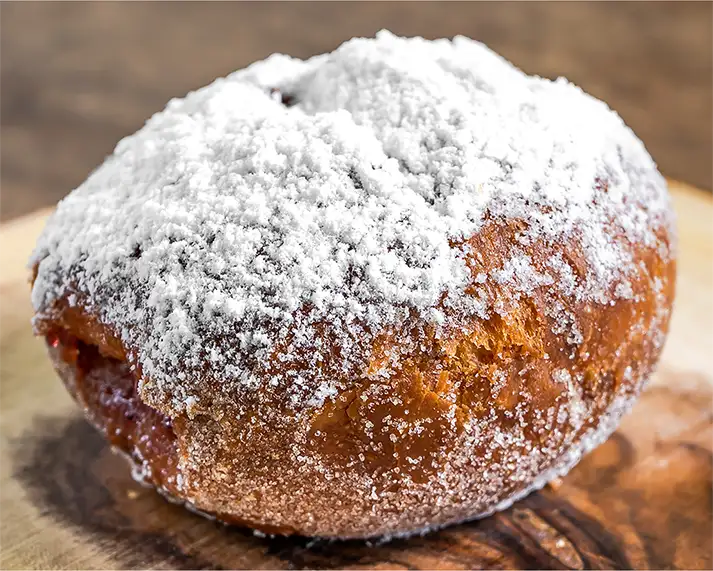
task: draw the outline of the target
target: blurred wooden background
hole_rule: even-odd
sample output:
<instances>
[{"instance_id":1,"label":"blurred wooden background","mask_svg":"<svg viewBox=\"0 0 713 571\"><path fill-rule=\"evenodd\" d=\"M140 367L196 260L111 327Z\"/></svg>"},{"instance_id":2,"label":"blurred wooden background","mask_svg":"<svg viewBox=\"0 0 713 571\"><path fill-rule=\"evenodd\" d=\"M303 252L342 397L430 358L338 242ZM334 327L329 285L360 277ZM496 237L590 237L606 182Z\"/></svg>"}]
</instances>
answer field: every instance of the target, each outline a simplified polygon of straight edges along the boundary
<instances>
[{"instance_id":1,"label":"blurred wooden background","mask_svg":"<svg viewBox=\"0 0 713 571\"><path fill-rule=\"evenodd\" d=\"M130 134L171 99L276 51L303 57L330 50L354 35L372 35L382 27L398 34L443 37L463 34L485 42L527 72L553 78L562 74L611 105L644 141L665 175L711 190L713 68L712 3L704 2L409 3L215 3L3 2L0 6L0 155L1 219L6 220L56 202L85 178L122 136Z\"/></svg>"}]
</instances>

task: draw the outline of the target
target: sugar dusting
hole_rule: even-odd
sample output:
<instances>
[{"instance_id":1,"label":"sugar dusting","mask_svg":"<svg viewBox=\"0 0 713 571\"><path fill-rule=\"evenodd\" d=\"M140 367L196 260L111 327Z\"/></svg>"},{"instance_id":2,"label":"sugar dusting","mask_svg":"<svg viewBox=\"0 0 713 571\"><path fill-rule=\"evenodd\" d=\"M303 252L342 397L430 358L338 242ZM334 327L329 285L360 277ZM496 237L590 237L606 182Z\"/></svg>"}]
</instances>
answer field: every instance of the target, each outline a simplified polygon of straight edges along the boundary
<instances>
[{"instance_id":1,"label":"sugar dusting","mask_svg":"<svg viewBox=\"0 0 713 571\"><path fill-rule=\"evenodd\" d=\"M616 248L602 222L613 213L630 240L652 243L656 219L667 209L665 184L641 143L612 110L567 82L528 77L482 45L464 38L434 41L397 38L383 31L374 39L353 39L332 53L304 61L277 55L170 103L136 134L121 141L112 156L60 204L42 236L30 263L40 263L32 300L39 313L67 292L68 281L57 281L57 276L72 276L74 288L96 303L102 320L116 329L159 401L177 412L201 402L198 371L220 381L225 392L250 390L266 382L288 386L295 407L318 406L339 388L338 373L315 379L303 371L265 376L266 363L278 348L283 363L296 354L311 353L314 366L337 349L347 362L344 370L359 371L374 332L399 323L413 310L424 320L443 325L444 314L435 309L443 299L462 313L482 311L483 307L462 293L467 276L462 250L451 246L479 229L485 214L528 220L529 235L561 240L578 227L593 270L577 293L607 303L609 286L626 272L627 253ZM557 276L534 275L526 258L507 261L494 280L516 281L521 291L552 283ZM315 334L315 323L328 328L330 342ZM570 279L558 286L573 289Z\"/></svg>"},{"instance_id":2,"label":"sugar dusting","mask_svg":"<svg viewBox=\"0 0 713 571\"><path fill-rule=\"evenodd\" d=\"M418 334L403 336L389 356L374 356L375 340L386 331L434 329L445 336L465 322L507 316L513 303L547 292L546 317L572 360L585 339L573 302L607 306L635 298L632 244L660 249L664 260L672 255L657 235L674 236L666 185L642 144L614 112L570 83L527 76L481 44L462 38L433 41L399 38L383 31L374 39L352 39L334 52L303 61L276 55L172 102L135 134L119 142L113 155L57 207L29 263L39 265L32 298L38 316L51 315L56 300L83 305L122 339L132 365L141 371L141 399L171 415L186 414L195 424L187 439L179 485L192 503L207 511L258 514L270 524L298 521L314 534L340 528L342 535L398 534L492 512L567 470L612 431L648 375L645 365L626 368L625 383L606 403L598 402L599 424L587 425L596 407L582 396L583 373L558 368L551 379L563 389L555 407L533 411L524 405L466 421L458 440L444 458L408 456L390 473L363 475L364 452L341 472L307 445L310 413L362 382L368 385L360 397L383 403L395 398L385 380L395 373L400 357L420 344ZM229 422L242 423L254 412L244 395L258 395L258 403L285 402L294 416L263 405L254 421L291 438L289 450L274 447L284 469L253 480L217 452L237 446L227 436L199 423L222 419L220 402L238 403ZM471 276L467 260L478 256L466 242L489 220L522 222L517 246L490 271ZM383 454L377 429L394 442L429 429L417 417L412 422L384 417L382 427L365 425L369 453ZM661 281L656 277L656 314L649 330L636 333L661 348L669 310ZM188 493L197 474L208 472L215 481L234 479L234 504L223 505L212 489ZM576 268L559 253L542 262L527 252L531 244L576 244L583 258ZM438 478L423 485L410 480L408 466L433 462ZM493 398L508 386L504 371L492 369ZM484 296L472 284L512 294L512 299ZM527 371L524 367L519 397L529 402ZM536 429L549 438L536 446L526 432ZM456 426L456 406L452 405L443 423ZM329 503L334 496L346 498L339 510ZM295 493L276 495L274 489L288 489ZM239 438L253 439L250 427ZM346 509L348 496L358 508ZM469 452L484 446L482 457Z\"/></svg>"}]
</instances>

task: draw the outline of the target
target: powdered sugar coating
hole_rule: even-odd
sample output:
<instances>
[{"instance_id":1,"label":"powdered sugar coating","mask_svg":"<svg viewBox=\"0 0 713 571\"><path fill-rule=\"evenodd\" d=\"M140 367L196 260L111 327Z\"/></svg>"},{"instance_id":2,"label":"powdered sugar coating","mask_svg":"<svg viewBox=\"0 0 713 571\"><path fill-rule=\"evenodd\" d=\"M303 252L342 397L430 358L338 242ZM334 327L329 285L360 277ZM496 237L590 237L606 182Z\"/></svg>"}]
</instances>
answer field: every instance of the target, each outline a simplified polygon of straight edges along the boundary
<instances>
[{"instance_id":1,"label":"powdered sugar coating","mask_svg":"<svg viewBox=\"0 0 713 571\"><path fill-rule=\"evenodd\" d=\"M512 283L525 295L540 286L560 287L568 295L605 304L625 295L631 254L610 238L612 220L631 243L656 244L655 230L670 223L665 183L640 141L608 107L567 82L528 77L482 45L464 38L433 41L398 38L382 31L375 39L353 39L332 53L303 61L275 55L171 103L135 134L120 142L112 156L60 204L40 239L30 263L39 265L32 298L37 313L48 312L56 299L75 294L118 334L142 374L142 395L147 402L173 414L200 411L205 396L199 383L213 378L225 398L269 384L287 392L295 410L318 407L365 373L374 337L385 328L396 328L413 316L438 328L455 327L466 316L486 317L501 310L463 290L469 278L462 242L479 229L486 216L528 221L521 238L560 241L576 235L581 242L589 270L577 283L569 267L552 260L552 275L534 272L527 257L504 260L501 270L482 279ZM560 319L577 344L576 322L565 314ZM294 104L286 107L275 93L288 94ZM276 359L286 366L277 374L268 364ZM335 353L341 357L338 366L323 366ZM298 355L300 366L288 366Z\"/></svg>"},{"instance_id":2,"label":"powdered sugar coating","mask_svg":"<svg viewBox=\"0 0 713 571\"><path fill-rule=\"evenodd\" d=\"M493 512L566 470L612 431L648 377L664 340L673 294L673 226L665 183L642 144L612 111L567 82L528 77L482 45L462 38L432 42L381 35L349 41L335 52L303 61L275 55L170 104L141 130L118 144L115 153L58 207L41 238L30 264L38 265L33 294L38 329L60 325L67 304L81 308L85 318L76 327L102 350L113 335L119 338L138 379L141 399L174 418L178 469L168 482L172 493L202 510L285 531L344 537L403 534ZM143 477L155 482L155 460L133 453ZM55 364L65 382L81 382L82 373L61 362Z\"/></svg>"}]
</instances>

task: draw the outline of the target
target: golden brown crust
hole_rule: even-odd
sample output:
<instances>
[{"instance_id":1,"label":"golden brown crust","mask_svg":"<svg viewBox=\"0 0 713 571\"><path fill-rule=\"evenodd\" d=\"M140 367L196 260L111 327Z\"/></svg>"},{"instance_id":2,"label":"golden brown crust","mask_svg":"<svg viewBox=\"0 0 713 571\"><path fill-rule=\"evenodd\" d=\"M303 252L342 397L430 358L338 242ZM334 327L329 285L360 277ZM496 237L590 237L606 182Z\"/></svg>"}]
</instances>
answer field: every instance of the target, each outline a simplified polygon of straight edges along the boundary
<instances>
[{"instance_id":1,"label":"golden brown crust","mask_svg":"<svg viewBox=\"0 0 713 571\"><path fill-rule=\"evenodd\" d=\"M380 34L375 40L355 39L334 52L306 61L274 56L169 104L139 131L118 144L116 152L59 206L40 237L30 263L37 265L32 295L37 333L79 341L93 357L87 367L70 367L58 353L55 364L94 422L137 461L142 476L201 510L273 530L342 537L409 533L491 513L565 472L613 431L650 374L661 350L669 319L674 287L673 221L665 182L641 142L608 107L567 82L529 78L483 46L463 38L434 42ZM162 415L171 426L171 446L159 446L154 421ZM130 401L133 420L120 426L128 405L103 402L104 391Z\"/></svg>"},{"instance_id":2,"label":"golden brown crust","mask_svg":"<svg viewBox=\"0 0 713 571\"><path fill-rule=\"evenodd\" d=\"M415 321L398 330L377 334L366 374L318 409L300 413L291 410L280 391L260 391L215 403L211 413L173 417L177 459L168 463L175 470L174 485L151 474L161 474L169 452L138 454L129 442L127 452L141 461L150 481L204 511L270 531L344 537L406 533L486 514L525 490L567 470L580 455L608 434L651 372L661 350L674 294L675 270L669 235L661 228L656 246L626 243L622 233L611 236L633 254L629 279L633 295L605 304L575 297L556 284L542 285L525 294L512 284L478 279L481 274L491 275L517 252L527 255L536 271L546 272L548 261L559 256L580 277L591 271L576 240L553 244L540 239L522 244L523 222L491 220L468 241L472 252L467 261L473 277L470 289L499 310L486 319L473 319L441 332ZM97 349L103 357L125 361L133 353L82 304L72 306L59 302L48 315L37 315L36 326L42 335L62 331ZM69 386L76 382L62 352L53 351L53 362ZM107 422L91 397L79 399L95 423L106 430ZM563 327L563 314L574 322ZM571 340L573 329L581 338ZM389 375L371 374L386 369Z\"/></svg>"}]
</instances>

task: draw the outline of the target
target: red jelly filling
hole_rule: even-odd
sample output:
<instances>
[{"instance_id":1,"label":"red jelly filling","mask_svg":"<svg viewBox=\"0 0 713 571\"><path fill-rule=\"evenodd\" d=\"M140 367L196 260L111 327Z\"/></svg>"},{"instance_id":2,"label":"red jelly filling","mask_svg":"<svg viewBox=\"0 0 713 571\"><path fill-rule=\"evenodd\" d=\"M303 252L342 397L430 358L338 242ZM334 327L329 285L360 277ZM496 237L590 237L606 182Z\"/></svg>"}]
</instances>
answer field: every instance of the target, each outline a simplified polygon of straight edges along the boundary
<instances>
[{"instance_id":1,"label":"red jelly filling","mask_svg":"<svg viewBox=\"0 0 713 571\"><path fill-rule=\"evenodd\" d=\"M96 346L85 343L64 331L49 333L46 338L50 353L66 385L75 398L84 408L91 421L104 433L111 444L128 454L143 468L145 478L152 483L170 492L176 489L177 462L178 458L176 439L171 419L143 403L138 396L135 376L127 362L103 355Z\"/></svg>"}]
</instances>

